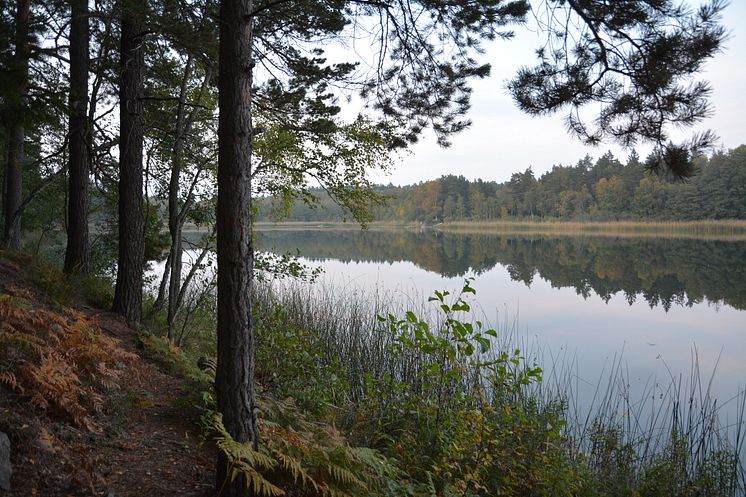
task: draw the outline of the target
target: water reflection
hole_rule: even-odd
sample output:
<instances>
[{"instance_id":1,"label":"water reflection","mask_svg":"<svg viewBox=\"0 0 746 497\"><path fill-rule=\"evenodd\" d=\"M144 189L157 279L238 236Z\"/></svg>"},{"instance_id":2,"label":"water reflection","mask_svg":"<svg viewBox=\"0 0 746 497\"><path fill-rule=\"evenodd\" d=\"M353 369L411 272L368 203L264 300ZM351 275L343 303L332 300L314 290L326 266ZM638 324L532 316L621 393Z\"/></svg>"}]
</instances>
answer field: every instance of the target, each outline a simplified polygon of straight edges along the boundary
<instances>
[{"instance_id":1,"label":"water reflection","mask_svg":"<svg viewBox=\"0 0 746 497\"><path fill-rule=\"evenodd\" d=\"M615 295L621 295L631 304L641 298L651 307L660 306L667 311L673 306L690 306L702 302L725 304L740 310L746 309L746 242L708 240L605 237L575 237L486 234L455 234L431 230L423 231L319 231L261 231L257 237L258 248L282 253L299 251L307 259L318 261L332 259L347 262L390 263L408 261L425 270L448 278L483 274L498 265L505 267L512 280L521 282L530 287L537 277L547 281L554 288L573 288L578 295L588 298L594 292L607 302Z\"/></svg>"}]
</instances>

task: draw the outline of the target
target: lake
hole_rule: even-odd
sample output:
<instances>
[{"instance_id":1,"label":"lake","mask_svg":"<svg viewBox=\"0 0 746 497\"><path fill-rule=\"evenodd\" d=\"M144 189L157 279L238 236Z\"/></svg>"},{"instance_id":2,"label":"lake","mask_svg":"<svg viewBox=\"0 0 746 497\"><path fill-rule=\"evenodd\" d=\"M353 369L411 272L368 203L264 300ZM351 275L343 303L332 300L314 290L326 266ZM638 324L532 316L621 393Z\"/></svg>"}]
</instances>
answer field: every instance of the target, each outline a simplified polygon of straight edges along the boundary
<instances>
[{"instance_id":1,"label":"lake","mask_svg":"<svg viewBox=\"0 0 746 497\"><path fill-rule=\"evenodd\" d=\"M597 387L613 368L620 371L632 395L653 398L663 394L674 376L688 382L694 364L704 382L703 392L714 371L711 391L732 423L736 410L732 399L746 383L746 242L646 237L521 235L492 233L460 234L431 230L347 230L264 230L257 232L257 249L279 254L300 251L302 263L323 269L319 284L345 294L380 295L397 307L420 309L433 290L459 291L466 277L474 277L476 318L486 320L541 358L543 368L571 371L572 388L589 404Z\"/></svg>"}]
</instances>

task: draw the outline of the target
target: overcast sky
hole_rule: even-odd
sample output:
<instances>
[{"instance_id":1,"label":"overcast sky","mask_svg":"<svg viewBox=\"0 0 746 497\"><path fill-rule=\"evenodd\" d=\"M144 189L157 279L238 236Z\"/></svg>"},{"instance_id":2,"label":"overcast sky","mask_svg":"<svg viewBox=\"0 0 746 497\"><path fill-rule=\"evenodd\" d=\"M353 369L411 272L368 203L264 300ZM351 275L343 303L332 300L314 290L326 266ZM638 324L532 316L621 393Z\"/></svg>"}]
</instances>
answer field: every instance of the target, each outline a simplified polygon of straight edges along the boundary
<instances>
[{"instance_id":1,"label":"overcast sky","mask_svg":"<svg viewBox=\"0 0 746 497\"><path fill-rule=\"evenodd\" d=\"M521 65L532 65L535 60L534 50L542 44L541 34L517 27L515 39L498 42L489 47L484 60L492 64L492 77L475 83L471 110L468 116L472 121L471 127L453 138L451 147L445 150L437 145L433 136L428 136L401 157L401 161L388 176L374 175L373 180L380 183L408 184L434 179L446 174L458 174L470 179L505 181L515 172L531 167L538 177L556 164L574 164L587 154L597 157L609 150L626 162L627 151L607 142L596 148L589 148L567 134L562 121L562 114L545 117L531 117L519 111L505 89L506 83ZM746 0L733 0L723 13L723 22L730 34L723 51L708 63L703 78L710 81L713 91L712 101L714 114L694 129L685 131L682 137L689 136L693 131L711 129L720 136L722 147L734 148L746 142ZM644 157L650 149L641 147L638 151Z\"/></svg>"}]
</instances>

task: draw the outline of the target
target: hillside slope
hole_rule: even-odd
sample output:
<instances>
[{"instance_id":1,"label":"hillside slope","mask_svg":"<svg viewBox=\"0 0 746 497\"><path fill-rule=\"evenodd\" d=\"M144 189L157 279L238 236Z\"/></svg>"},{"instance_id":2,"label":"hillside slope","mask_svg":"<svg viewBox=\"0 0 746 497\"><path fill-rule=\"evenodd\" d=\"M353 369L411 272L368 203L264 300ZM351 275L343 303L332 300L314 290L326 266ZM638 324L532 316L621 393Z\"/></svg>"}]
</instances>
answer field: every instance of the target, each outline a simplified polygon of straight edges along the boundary
<instances>
[{"instance_id":1,"label":"hillside slope","mask_svg":"<svg viewBox=\"0 0 746 497\"><path fill-rule=\"evenodd\" d=\"M65 306L50 296L49 288L27 269L32 261L20 256L0 252L0 431L8 435L11 445L11 490L1 496L80 496L99 495L119 497L136 496L193 496L212 495L214 448L199 442L194 430L198 413L182 392L193 391L184 380L165 373L143 357L138 347L138 333L126 326L114 314L94 308L73 292L64 296Z\"/></svg>"}]
</instances>

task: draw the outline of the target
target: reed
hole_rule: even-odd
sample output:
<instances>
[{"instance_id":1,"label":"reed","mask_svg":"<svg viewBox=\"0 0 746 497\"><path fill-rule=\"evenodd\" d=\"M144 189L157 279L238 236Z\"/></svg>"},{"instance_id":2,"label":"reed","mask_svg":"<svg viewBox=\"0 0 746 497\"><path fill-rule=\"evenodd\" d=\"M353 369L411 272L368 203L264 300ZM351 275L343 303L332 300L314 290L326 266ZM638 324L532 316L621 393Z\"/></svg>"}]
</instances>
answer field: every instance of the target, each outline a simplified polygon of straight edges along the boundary
<instances>
[{"instance_id":1,"label":"reed","mask_svg":"<svg viewBox=\"0 0 746 497\"><path fill-rule=\"evenodd\" d=\"M309 221L281 221L277 222L259 221L254 226L257 231L306 231L329 230L338 230L357 231L361 230L361 226L358 222L326 221L311 222ZM399 221L374 221L366 224L366 229L374 230L379 229L397 229L419 227L419 223Z\"/></svg>"},{"instance_id":2,"label":"reed","mask_svg":"<svg viewBox=\"0 0 746 497\"><path fill-rule=\"evenodd\" d=\"M552 220L529 221L525 220L490 220L486 221L457 221L439 224L434 227L443 231L467 233L481 233L485 232L581 236L632 237L648 237L694 239L707 239L741 241L746 240L746 220L661 221L610 221L606 222L592 221L585 222Z\"/></svg>"},{"instance_id":3,"label":"reed","mask_svg":"<svg viewBox=\"0 0 746 497\"><path fill-rule=\"evenodd\" d=\"M521 350L521 368L544 362L546 371L543 381L527 384L510 394L519 396L509 400L525 407L527 415L538 422L559 408L562 419L562 454L584 478L577 495L684 495L741 496L746 492L746 474L743 463L746 453L745 434L746 393L742 389L732 399L714 399L710 391L716 372L706 375L701 371L695 350L689 376L672 375L665 381L646 384L639 398L634 398L629 386L631 382L621 355L599 381L592 399L579 399L575 358L556 356L518 338L516 320L507 317L496 326L498 338L489 353L493 358L506 351ZM442 329L443 319L421 295L411 295L404 304L377 289L338 291L329 286L305 285L285 282L279 285L264 285L258 291L258 301L270 302L284 309L286 318L309 332L319 342L319 374L341 374L345 376L343 402L337 423L354 429L357 406L374 404L380 410L388 400L371 398L370 379L395 378L411 394L423 389L421 372L430 368L433 358L420 353L392 354L394 337L376 316L402 316L408 310L429 321L431 330ZM475 370L461 377L458 385L441 385L442 391L430 393L434 396L477 391L486 384ZM735 419L724 414L735 413ZM549 460L548 465L561 463Z\"/></svg>"}]
</instances>

